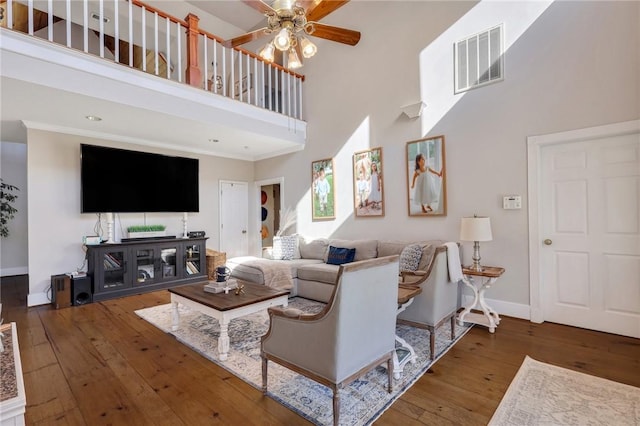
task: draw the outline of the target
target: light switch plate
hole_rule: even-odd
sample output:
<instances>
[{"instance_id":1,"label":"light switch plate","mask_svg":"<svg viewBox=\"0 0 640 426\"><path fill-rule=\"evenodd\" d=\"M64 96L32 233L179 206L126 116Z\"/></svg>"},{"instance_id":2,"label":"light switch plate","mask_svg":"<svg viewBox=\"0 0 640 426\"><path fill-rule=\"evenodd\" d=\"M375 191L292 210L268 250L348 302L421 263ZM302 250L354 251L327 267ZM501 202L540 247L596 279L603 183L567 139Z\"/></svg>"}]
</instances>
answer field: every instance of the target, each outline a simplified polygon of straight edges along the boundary
<instances>
[{"instance_id":1,"label":"light switch plate","mask_svg":"<svg viewBox=\"0 0 640 426\"><path fill-rule=\"evenodd\" d=\"M511 195L509 196L504 196L503 199L503 209L521 209L522 207L522 203L521 196L517 195Z\"/></svg>"}]
</instances>

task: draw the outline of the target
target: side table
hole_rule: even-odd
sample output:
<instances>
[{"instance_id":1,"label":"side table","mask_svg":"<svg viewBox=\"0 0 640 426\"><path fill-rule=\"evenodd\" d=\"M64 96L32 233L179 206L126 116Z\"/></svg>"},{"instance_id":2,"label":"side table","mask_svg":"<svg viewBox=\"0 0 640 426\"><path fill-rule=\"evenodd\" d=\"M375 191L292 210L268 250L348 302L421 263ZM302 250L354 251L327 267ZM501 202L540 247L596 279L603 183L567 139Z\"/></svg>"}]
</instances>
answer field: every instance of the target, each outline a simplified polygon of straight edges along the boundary
<instances>
[{"instance_id":1,"label":"side table","mask_svg":"<svg viewBox=\"0 0 640 426\"><path fill-rule=\"evenodd\" d=\"M474 297L474 301L462 311L458 315L458 324L461 325L465 322L487 326L490 333L494 333L496 328L500 322L500 318L497 312L487 305L484 298L485 291L492 286L499 277L505 272L505 268L488 266L482 267L482 271L476 271L467 267L463 267L462 271L465 277L462 281L473 291ZM470 311L478 306L483 313L475 313ZM476 277L478 277L477 282L476 284Z\"/></svg>"}]
</instances>

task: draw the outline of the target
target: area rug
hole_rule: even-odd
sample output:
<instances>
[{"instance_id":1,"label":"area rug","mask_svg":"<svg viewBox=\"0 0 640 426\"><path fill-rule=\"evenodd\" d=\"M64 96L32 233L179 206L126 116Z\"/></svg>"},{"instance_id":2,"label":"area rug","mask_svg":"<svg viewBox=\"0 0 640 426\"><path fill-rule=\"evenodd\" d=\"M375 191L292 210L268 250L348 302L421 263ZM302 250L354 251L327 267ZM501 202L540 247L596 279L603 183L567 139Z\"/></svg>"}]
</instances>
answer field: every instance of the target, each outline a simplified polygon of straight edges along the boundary
<instances>
[{"instance_id":1,"label":"area rug","mask_svg":"<svg viewBox=\"0 0 640 426\"><path fill-rule=\"evenodd\" d=\"M640 425L640 388L619 383L537 361L527 356L508 389L492 418L489 425L516 425L520 426L535 425L619 425Z\"/></svg>"},{"instance_id":2,"label":"area rug","mask_svg":"<svg viewBox=\"0 0 640 426\"><path fill-rule=\"evenodd\" d=\"M232 320L229 325L230 345L229 358L225 361L218 360L217 341L219 334L219 324L217 320L183 306L179 304L180 316L179 330L171 332L171 304L135 311L139 316L165 332L173 334L178 340L260 390L262 383L261 373L260 338L268 331L269 319L266 311ZM404 325L397 325L397 334L413 346L416 353L416 362L405 365L402 377L394 382L394 390L391 394L386 391L387 377L386 370L380 366L341 390L340 425L368 425L380 416L389 406L424 374L433 363L430 359L428 331ZM332 425L332 393L330 389L276 364L271 362L268 371L268 395L313 423L320 425ZM451 342L449 322L438 329L436 337L436 361L471 328L467 326L456 326L456 340ZM289 300L289 306L311 313L319 312L324 305L301 298L294 298Z\"/></svg>"}]
</instances>

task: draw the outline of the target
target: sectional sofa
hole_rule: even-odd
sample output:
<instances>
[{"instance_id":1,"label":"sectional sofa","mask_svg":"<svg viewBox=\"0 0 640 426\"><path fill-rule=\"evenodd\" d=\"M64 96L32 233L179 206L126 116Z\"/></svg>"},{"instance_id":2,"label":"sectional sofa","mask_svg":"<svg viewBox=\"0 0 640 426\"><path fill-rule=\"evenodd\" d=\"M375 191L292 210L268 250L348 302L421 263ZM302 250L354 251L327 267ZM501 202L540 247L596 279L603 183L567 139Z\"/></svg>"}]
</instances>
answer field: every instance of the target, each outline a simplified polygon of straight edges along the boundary
<instances>
[{"instance_id":1,"label":"sectional sofa","mask_svg":"<svg viewBox=\"0 0 640 426\"><path fill-rule=\"evenodd\" d=\"M297 239L293 244L293 253L282 260L282 255L274 253L276 259L262 258L247 256L228 259L227 266L232 270L232 277L255 283L290 289L292 296L298 296L327 303L332 293L340 265L330 263L330 248L355 249L353 261L396 255L400 256L400 279L407 284L418 284L430 279L435 282L443 284L448 281L446 249L442 241L400 242L369 239L359 240L327 239L323 238L313 239L291 236ZM276 276L275 283L268 282L270 276ZM280 268L274 274L272 268ZM407 264L407 258L411 258Z\"/></svg>"}]
</instances>

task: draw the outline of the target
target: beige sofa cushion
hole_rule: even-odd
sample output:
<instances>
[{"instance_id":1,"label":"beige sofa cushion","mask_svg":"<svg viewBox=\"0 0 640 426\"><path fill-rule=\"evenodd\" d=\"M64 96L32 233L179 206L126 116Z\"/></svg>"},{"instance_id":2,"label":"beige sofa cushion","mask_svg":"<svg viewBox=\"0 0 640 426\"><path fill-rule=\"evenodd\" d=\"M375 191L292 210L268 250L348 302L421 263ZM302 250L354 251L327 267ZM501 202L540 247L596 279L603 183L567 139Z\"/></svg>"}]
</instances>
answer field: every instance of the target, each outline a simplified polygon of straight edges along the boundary
<instances>
[{"instance_id":1,"label":"beige sofa cushion","mask_svg":"<svg viewBox=\"0 0 640 426\"><path fill-rule=\"evenodd\" d=\"M312 264L299 267L297 271L299 279L308 281L312 281L330 284L334 284L336 282L339 269L339 265L334 265L323 263L319 264Z\"/></svg>"},{"instance_id":2,"label":"beige sofa cushion","mask_svg":"<svg viewBox=\"0 0 640 426\"><path fill-rule=\"evenodd\" d=\"M439 240L434 240L414 242L388 241L379 240L378 243L378 257L383 257L393 255L400 255L405 246L412 244L420 244L423 248L422 255L418 266L418 270L427 271L432 262L437 247L442 245L444 243Z\"/></svg>"},{"instance_id":3,"label":"beige sofa cushion","mask_svg":"<svg viewBox=\"0 0 640 426\"><path fill-rule=\"evenodd\" d=\"M328 241L330 246L341 248L356 248L354 261L365 260L375 258L379 255L377 250L378 240L354 240L332 239ZM324 260L326 263L327 259L327 255L325 255Z\"/></svg>"},{"instance_id":4,"label":"beige sofa cushion","mask_svg":"<svg viewBox=\"0 0 640 426\"><path fill-rule=\"evenodd\" d=\"M239 258L232 258L227 261L227 266L232 269L232 277L259 284L264 284L264 276L261 270L248 264L244 264L241 262L245 259L260 259L255 257L243 257ZM273 261L287 265L291 271L291 275L293 279L297 278L298 268L313 263L317 263L322 264L322 260L316 259L296 259L292 260L271 260Z\"/></svg>"},{"instance_id":5,"label":"beige sofa cushion","mask_svg":"<svg viewBox=\"0 0 640 426\"><path fill-rule=\"evenodd\" d=\"M324 238L320 238L307 241L308 240L300 239L299 244L300 257L303 259L317 259L321 260L326 261L326 257L328 250L329 240Z\"/></svg>"}]
</instances>

